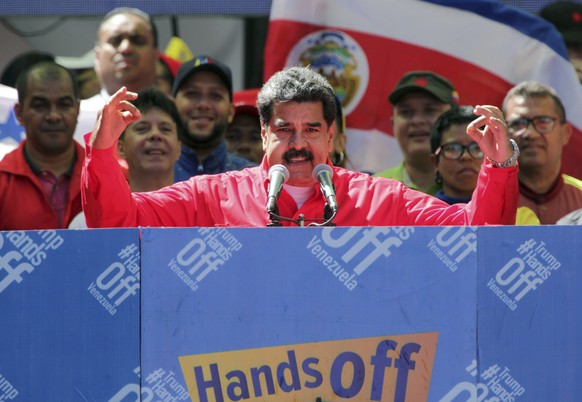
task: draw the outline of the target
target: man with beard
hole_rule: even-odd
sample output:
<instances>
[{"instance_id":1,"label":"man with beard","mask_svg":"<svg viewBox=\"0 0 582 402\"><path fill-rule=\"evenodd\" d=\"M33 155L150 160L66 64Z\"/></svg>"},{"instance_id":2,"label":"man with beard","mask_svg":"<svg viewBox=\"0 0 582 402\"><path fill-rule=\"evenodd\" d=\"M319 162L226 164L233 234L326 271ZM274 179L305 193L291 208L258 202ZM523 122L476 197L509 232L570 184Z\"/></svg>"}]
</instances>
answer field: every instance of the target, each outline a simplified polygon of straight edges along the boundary
<instances>
[{"instance_id":1,"label":"man with beard","mask_svg":"<svg viewBox=\"0 0 582 402\"><path fill-rule=\"evenodd\" d=\"M31 67L19 76L16 85L19 100L14 107L15 113L26 134L26 139L22 141L19 147L5 156L0 163L0 230L21 230L66 228L73 217L81 211L80 179L84 156L84 149L72 139L77 122L80 107L79 92L75 79L67 69L53 62L42 62Z\"/></svg>"},{"instance_id":2,"label":"man with beard","mask_svg":"<svg viewBox=\"0 0 582 402\"><path fill-rule=\"evenodd\" d=\"M562 173L561 169L562 153L572 134L572 127L567 123L565 109L556 92L551 88L537 82L527 81L518 84L509 90L503 102L502 109L507 122L509 133L519 146L521 153L519 159L519 174L520 206L529 207L537 216L541 224L554 224L565 215L582 207L582 181Z\"/></svg>"},{"instance_id":3,"label":"man with beard","mask_svg":"<svg viewBox=\"0 0 582 402\"><path fill-rule=\"evenodd\" d=\"M229 123L233 120L235 109L231 99L233 95L231 69L216 59L205 56L198 56L183 64L180 68L174 82L173 93L178 110L182 119L183 127L181 133L182 149L180 157L175 166L175 182L186 180L193 176L205 174L215 174L233 170L237 170L257 165L248 160L227 152L225 137Z\"/></svg>"},{"instance_id":4,"label":"man with beard","mask_svg":"<svg viewBox=\"0 0 582 402\"><path fill-rule=\"evenodd\" d=\"M474 111L480 116L467 126L467 134L477 143L487 159L483 164L472 200L467 204L450 205L433 197L411 189L396 180L372 177L366 174L332 166L329 155L333 147L334 125L337 113L333 89L324 77L306 67L291 67L273 75L263 86L258 96L258 106L262 129L261 133L265 155L260 166L221 174L197 176L158 191L146 193L131 193L113 156L112 147L126 125L141 118L139 111L131 102L137 95L123 88L114 95L103 109L87 147L87 159L84 167L82 189L87 222L90 227L176 226L213 227L263 227L278 222L283 226L298 226L331 223L341 226L461 225L514 224L518 199L516 159L519 154L515 144L508 139L505 123L500 110L493 106L477 106ZM323 167L333 174L320 185L313 174ZM277 169L289 178L283 183L278 181L272 172ZM331 202L330 188L334 188L336 203ZM280 188L280 194L269 195L272 190ZM275 197L275 208L268 208ZM325 215L330 208L332 212L331 218Z\"/></svg>"}]
</instances>

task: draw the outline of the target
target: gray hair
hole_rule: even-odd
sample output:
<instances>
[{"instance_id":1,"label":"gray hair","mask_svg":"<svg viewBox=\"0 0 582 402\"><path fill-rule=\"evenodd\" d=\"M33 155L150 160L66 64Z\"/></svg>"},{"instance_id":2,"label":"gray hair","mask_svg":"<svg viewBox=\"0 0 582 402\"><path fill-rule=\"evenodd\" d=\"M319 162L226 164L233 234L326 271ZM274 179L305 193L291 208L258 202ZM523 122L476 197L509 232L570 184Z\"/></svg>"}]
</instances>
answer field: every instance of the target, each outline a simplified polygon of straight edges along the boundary
<instances>
[{"instance_id":1,"label":"gray hair","mask_svg":"<svg viewBox=\"0 0 582 402\"><path fill-rule=\"evenodd\" d=\"M556 91L552 88L535 81L523 81L509 90L504 99L502 105L502 111L504 115L506 115L507 105L512 98L520 96L526 98L541 98L550 97L553 101L556 107L556 110L560 116L562 122L566 122L566 112L563 104Z\"/></svg>"},{"instance_id":2,"label":"gray hair","mask_svg":"<svg viewBox=\"0 0 582 402\"><path fill-rule=\"evenodd\" d=\"M270 121L272 117L274 103L287 102L321 102L323 107L323 116L329 128L334 123L337 113L333 89L325 77L307 67L295 66L284 69L276 73L264 84L257 97L257 107L262 125L267 125Z\"/></svg>"}]
</instances>

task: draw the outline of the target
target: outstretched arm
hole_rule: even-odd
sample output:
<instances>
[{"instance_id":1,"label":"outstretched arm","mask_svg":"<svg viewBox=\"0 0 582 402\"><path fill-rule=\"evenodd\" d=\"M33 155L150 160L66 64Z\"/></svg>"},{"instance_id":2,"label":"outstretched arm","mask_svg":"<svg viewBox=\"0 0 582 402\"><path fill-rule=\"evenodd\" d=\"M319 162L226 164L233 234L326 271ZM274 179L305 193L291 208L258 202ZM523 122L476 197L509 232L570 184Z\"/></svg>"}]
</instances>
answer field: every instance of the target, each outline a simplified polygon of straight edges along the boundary
<instances>
[{"instance_id":1,"label":"outstretched arm","mask_svg":"<svg viewBox=\"0 0 582 402\"><path fill-rule=\"evenodd\" d=\"M122 88L110 98L99 114L95 126L95 130L91 135L86 137L86 154L81 181L81 190L83 207L88 227L184 226L195 226L197 206L191 183L185 182L150 193L132 193L115 156L115 143L128 124L141 118L140 112L129 101L137 98L137 94Z\"/></svg>"},{"instance_id":2,"label":"outstretched arm","mask_svg":"<svg viewBox=\"0 0 582 402\"><path fill-rule=\"evenodd\" d=\"M129 92L123 86L109 100L98 113L94 129L90 137L86 139L86 156L82 176L81 190L83 206L88 227L103 227L136 226L135 203L133 199L126 179L122 173L118 162L115 156L115 145L119 137L124 131L128 124L141 118L139 110L128 101L137 99L137 93Z\"/></svg>"},{"instance_id":3,"label":"outstretched arm","mask_svg":"<svg viewBox=\"0 0 582 402\"><path fill-rule=\"evenodd\" d=\"M107 149L113 146L125 129L129 124L140 119L141 115L140 111L132 104L128 101L137 99L137 94L133 92L127 91L126 87L121 87L109 100L98 113L94 129L89 142L91 146L96 149Z\"/></svg>"}]
</instances>

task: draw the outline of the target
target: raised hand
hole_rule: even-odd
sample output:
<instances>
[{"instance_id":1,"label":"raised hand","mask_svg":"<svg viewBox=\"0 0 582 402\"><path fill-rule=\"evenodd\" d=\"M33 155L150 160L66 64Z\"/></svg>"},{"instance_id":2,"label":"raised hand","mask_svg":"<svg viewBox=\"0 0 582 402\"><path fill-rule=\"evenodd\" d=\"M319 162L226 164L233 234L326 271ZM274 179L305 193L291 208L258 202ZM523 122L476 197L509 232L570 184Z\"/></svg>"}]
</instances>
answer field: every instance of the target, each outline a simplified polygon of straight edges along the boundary
<instances>
[{"instance_id":1,"label":"raised hand","mask_svg":"<svg viewBox=\"0 0 582 402\"><path fill-rule=\"evenodd\" d=\"M137 98L137 93L127 91L127 87L121 87L109 100L98 113L93 132L90 140L90 144L93 148L100 149L106 149L112 147L116 142L127 126L129 124L140 119L141 115L140 111L132 104L129 101Z\"/></svg>"},{"instance_id":2,"label":"raised hand","mask_svg":"<svg viewBox=\"0 0 582 402\"><path fill-rule=\"evenodd\" d=\"M495 162L503 162L508 160L513 154L513 149L509 140L506 123L502 113L497 107L488 105L480 105L475 107L475 114L481 115L467 126L467 134L476 141L486 157Z\"/></svg>"}]
</instances>

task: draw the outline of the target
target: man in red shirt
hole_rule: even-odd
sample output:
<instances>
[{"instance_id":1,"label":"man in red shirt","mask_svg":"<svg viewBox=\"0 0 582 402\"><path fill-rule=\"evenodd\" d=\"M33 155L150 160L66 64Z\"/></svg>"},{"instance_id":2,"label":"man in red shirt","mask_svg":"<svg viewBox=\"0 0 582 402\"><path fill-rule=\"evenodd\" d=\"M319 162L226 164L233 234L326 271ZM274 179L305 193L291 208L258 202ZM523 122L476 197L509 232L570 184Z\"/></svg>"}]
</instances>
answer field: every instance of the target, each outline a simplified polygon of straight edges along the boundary
<instances>
[{"instance_id":1,"label":"man in red shirt","mask_svg":"<svg viewBox=\"0 0 582 402\"><path fill-rule=\"evenodd\" d=\"M73 140L79 110L79 93L75 80L69 71L61 66L52 62L44 62L36 65L20 75L17 81L18 101L14 107L16 116L26 132L26 138L17 149L6 155L0 163L0 230L18 230L66 228L73 217L81 211L80 179L84 156L84 149Z\"/></svg>"},{"instance_id":2,"label":"man in red shirt","mask_svg":"<svg viewBox=\"0 0 582 402\"><path fill-rule=\"evenodd\" d=\"M526 81L518 84L509 90L504 100L502 108L508 123L509 132L520 147L521 153L519 158L520 170L518 177L520 196L519 207L526 207L534 212L541 224L553 224L569 213L582 207L582 181L561 172L563 150L572 135L572 127L567 123L565 108L554 89L533 81Z\"/></svg>"},{"instance_id":3,"label":"man in red shirt","mask_svg":"<svg viewBox=\"0 0 582 402\"><path fill-rule=\"evenodd\" d=\"M474 110L481 116L469 125L467 132L479 145L488 159L482 166L478 184L470 203L450 206L434 197L412 190L395 180L380 178L332 166L328 154L332 150L336 109L333 90L324 77L305 67L291 67L272 76L258 94L258 106L262 129L262 141L266 156L260 166L216 175L198 176L156 192L132 194L115 162L112 147L126 125L140 118L139 112L129 101L137 95L121 88L104 108L89 142L82 187L84 207L89 227L152 226L224 226L263 227L275 220L267 210L269 168L282 164L290 174L278 198L278 216L283 227L330 221L339 226L450 225L514 224L518 198L516 160L519 153L514 143L510 142L501 111L494 106L479 106ZM322 188L313 177L314 166L327 164L333 173L332 182L338 206L336 213L329 216L324 213L332 202L322 194Z\"/></svg>"}]
</instances>

